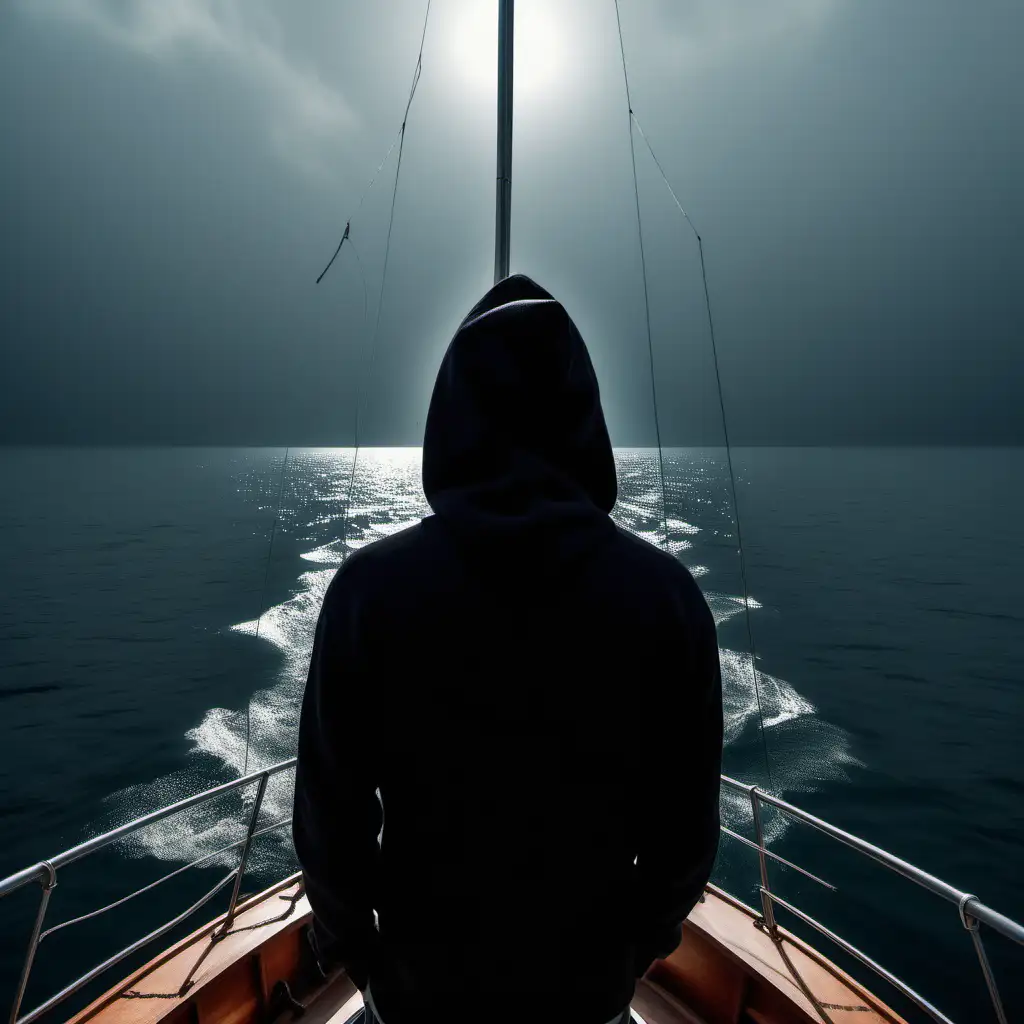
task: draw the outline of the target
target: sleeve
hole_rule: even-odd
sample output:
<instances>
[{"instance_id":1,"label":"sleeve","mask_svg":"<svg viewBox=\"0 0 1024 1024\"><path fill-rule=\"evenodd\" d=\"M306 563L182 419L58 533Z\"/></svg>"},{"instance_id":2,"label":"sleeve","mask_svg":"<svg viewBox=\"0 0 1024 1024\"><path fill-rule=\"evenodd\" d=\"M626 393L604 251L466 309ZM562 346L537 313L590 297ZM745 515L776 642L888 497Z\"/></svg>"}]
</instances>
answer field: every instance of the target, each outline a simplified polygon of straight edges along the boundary
<instances>
[{"instance_id":1,"label":"sleeve","mask_svg":"<svg viewBox=\"0 0 1024 1024\"><path fill-rule=\"evenodd\" d=\"M700 898L713 869L720 836L719 798L723 732L721 677L714 618L701 597L702 612L694 617L668 663L679 662L678 650L684 651L682 677L673 673L667 685L678 687L678 693L667 695L667 707L652 708L649 745L641 766L640 833L636 866L635 975L641 977L655 959L670 955L682 939L682 923Z\"/></svg>"},{"instance_id":2,"label":"sleeve","mask_svg":"<svg viewBox=\"0 0 1024 1024\"><path fill-rule=\"evenodd\" d=\"M378 939L373 912L380 852L378 841L383 819L373 748L374 713L371 706L372 688L366 669L366 638L360 627L360 604L345 567L337 574L326 594L318 621L301 712L293 816L294 843L314 917L314 943L323 969L341 964L361 990L366 986Z\"/></svg>"}]
</instances>

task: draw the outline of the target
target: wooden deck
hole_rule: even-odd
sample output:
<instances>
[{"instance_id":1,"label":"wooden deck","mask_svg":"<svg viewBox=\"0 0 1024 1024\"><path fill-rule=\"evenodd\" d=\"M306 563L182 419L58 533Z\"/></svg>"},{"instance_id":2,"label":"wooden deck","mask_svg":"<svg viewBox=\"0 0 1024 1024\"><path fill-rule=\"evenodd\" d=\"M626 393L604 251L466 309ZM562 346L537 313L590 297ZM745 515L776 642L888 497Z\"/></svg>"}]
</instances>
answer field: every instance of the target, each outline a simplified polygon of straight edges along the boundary
<instances>
[{"instance_id":1,"label":"wooden deck","mask_svg":"<svg viewBox=\"0 0 1024 1024\"><path fill-rule=\"evenodd\" d=\"M306 897L298 897L299 881L295 876L242 903L228 936L214 942L211 937L223 919L211 922L142 967L71 1019L71 1024L114 1024L154 1024L161 1020L173 1024L239 1024L265 1019L273 1003L274 986L280 981L301 985L302 975L311 975L311 955L307 952L304 931L312 915ZM346 978L342 979L351 992L355 986Z\"/></svg>"},{"instance_id":2,"label":"wooden deck","mask_svg":"<svg viewBox=\"0 0 1024 1024\"><path fill-rule=\"evenodd\" d=\"M362 1005L362 996L343 972L325 980L316 967L304 935L311 911L295 876L244 902L226 937L214 939L220 920L211 923L156 957L71 1019L71 1024L266 1024L294 1016L289 996L306 1006L302 1024L344 1024ZM632 1008L645 1024L905 1024L904 1020L811 947L781 929L775 940L757 925L754 911L711 886L704 902L696 907L685 926L683 943L667 960L657 962L637 986Z\"/></svg>"},{"instance_id":3,"label":"wooden deck","mask_svg":"<svg viewBox=\"0 0 1024 1024\"><path fill-rule=\"evenodd\" d=\"M652 1005L648 1018L643 1009L648 998L655 1002L664 995L686 1008L687 1014L676 1019L704 1024L735 1024L744 1020L756 1024L787 1024L792 1021L822 1024L905 1024L903 1018L810 946L780 927L776 940L756 924L760 915L715 887L709 886L704 902L696 906L685 925L683 942L666 960L655 963L639 988L633 1004L649 1022L667 1020Z\"/></svg>"}]
</instances>

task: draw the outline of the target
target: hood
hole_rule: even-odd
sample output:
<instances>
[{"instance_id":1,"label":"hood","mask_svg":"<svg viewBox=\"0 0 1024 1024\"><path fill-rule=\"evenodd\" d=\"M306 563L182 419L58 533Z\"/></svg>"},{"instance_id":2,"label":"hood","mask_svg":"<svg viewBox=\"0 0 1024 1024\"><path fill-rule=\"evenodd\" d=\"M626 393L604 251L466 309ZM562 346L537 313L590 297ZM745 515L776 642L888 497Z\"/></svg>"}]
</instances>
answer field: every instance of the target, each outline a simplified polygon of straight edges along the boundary
<instances>
[{"instance_id":1,"label":"hood","mask_svg":"<svg viewBox=\"0 0 1024 1024\"><path fill-rule=\"evenodd\" d=\"M488 549L488 555L575 555L615 529L608 515L617 496L616 470L600 399L598 383L584 341L563 306L530 278L516 274L493 287L463 320L442 361L429 407L423 449L423 488L431 508L460 541Z\"/></svg>"}]
</instances>

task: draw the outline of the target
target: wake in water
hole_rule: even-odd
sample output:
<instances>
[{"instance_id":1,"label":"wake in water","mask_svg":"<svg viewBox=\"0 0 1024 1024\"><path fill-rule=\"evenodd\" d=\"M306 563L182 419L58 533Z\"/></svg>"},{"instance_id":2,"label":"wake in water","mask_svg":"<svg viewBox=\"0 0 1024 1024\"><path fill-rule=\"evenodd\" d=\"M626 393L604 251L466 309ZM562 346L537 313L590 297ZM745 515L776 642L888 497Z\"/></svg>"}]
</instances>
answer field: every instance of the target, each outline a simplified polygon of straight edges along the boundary
<instances>
[{"instance_id":1,"label":"wake in water","mask_svg":"<svg viewBox=\"0 0 1024 1024\"><path fill-rule=\"evenodd\" d=\"M420 449L363 449L359 454L350 510L344 514L353 456L350 450L293 453L282 528L318 539L302 557L311 567L299 575L291 598L266 610L259 619L229 627L275 647L281 660L272 685L253 693L246 722L246 709L212 708L189 734L191 769L111 796L117 818L125 820L183 797L210 783L239 777L248 757L249 772L294 755L301 699L320 603L334 573L350 551L408 527L430 512L420 487ZM612 516L619 525L662 547L667 519L669 548L700 581L722 637L729 632L728 623L744 613L735 562L735 549L720 461L711 453L694 450L665 451L667 517L663 517L656 450L616 450L620 497ZM854 762L845 732L819 718L813 705L784 680L757 671L766 744L773 755L772 772L777 789L789 793L814 790L841 777ZM185 812L134 835L128 847L133 854L178 862L195 860L242 838L255 786L247 794L235 794ZM727 773L766 784L757 692L749 654L723 647L720 652L723 681ZM294 862L286 826L256 845L252 866L279 874ZM260 825L282 821L290 815L293 777L290 771L270 780ZM747 800L723 790L723 813L732 826L745 831L751 814ZM782 828L777 815L768 822L769 838ZM343 518L348 542L327 539L341 532ZM233 863L237 853L228 853L224 862ZM762 606L751 598L753 614Z\"/></svg>"}]
</instances>

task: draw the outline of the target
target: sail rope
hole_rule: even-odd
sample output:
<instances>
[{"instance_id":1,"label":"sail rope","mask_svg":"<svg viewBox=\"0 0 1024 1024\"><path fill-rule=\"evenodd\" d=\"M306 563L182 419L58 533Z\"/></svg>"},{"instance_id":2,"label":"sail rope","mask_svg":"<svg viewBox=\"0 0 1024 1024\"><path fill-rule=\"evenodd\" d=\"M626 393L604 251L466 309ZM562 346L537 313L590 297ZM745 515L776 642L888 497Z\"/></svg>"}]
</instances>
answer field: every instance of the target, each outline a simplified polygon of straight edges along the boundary
<instances>
[{"instance_id":1,"label":"sail rope","mask_svg":"<svg viewBox=\"0 0 1024 1024\"><path fill-rule=\"evenodd\" d=\"M360 367L356 404L354 431L354 455L347 488L348 492L342 524L342 543L346 545L347 529L353 497L353 490L360 443L360 420L365 377L371 369L379 330L387 273L395 209L407 120L422 72L422 60L431 2L427 0L426 10L415 69L400 129L384 158L373 173L358 202L356 213L360 211L366 197L397 144L398 153L381 284L373 336L370 345L370 362L365 375ZM285 450L277 501L265 567L255 634L259 638L264 609L274 542L278 528L290 448ZM351 217L347 222L341 239L332 257L315 282L320 283L337 258L347 240L356 259L363 286L364 326L366 321L368 302L365 271L360 257L351 237ZM245 748L242 775L248 774L251 739L252 693L246 703Z\"/></svg>"},{"instance_id":2,"label":"sail rope","mask_svg":"<svg viewBox=\"0 0 1024 1024\"><path fill-rule=\"evenodd\" d=\"M615 7L629 120L630 149L636 208L636 216L643 285L644 305L652 400L658 459L659 474L662 499L662 514L665 550L670 551L667 509L667 495L657 395L650 310L649 293L637 172L633 126L633 114L619 10L618 0L615 0Z\"/></svg>"},{"instance_id":3,"label":"sail rope","mask_svg":"<svg viewBox=\"0 0 1024 1024\"><path fill-rule=\"evenodd\" d=\"M401 148L409 113L422 73L422 58L431 0L428 0L418 55L407 103L400 126L385 155L371 176L358 199L355 212L347 221L342 237L327 264L316 280L316 284L320 283L335 261L346 241L352 244L350 234L351 222L360 212L367 196L397 145Z\"/></svg>"},{"instance_id":4,"label":"sail rope","mask_svg":"<svg viewBox=\"0 0 1024 1024\"><path fill-rule=\"evenodd\" d=\"M300 883L297 890L290 894L278 894L278 899L288 903L287 908L279 914L253 923L228 929L215 927L206 935L207 940L198 957L193 963L177 990L169 992L143 992L133 988L128 988L119 993L119 998L146 1000L178 1000L183 998L193 987L196 974L219 942L230 936L252 931L288 920L295 912L298 904L305 895L304 886ZM233 871L219 883L217 888L221 888L235 876Z\"/></svg>"},{"instance_id":5,"label":"sail rope","mask_svg":"<svg viewBox=\"0 0 1024 1024\"><path fill-rule=\"evenodd\" d=\"M659 448L659 464L662 480L663 503L666 497L656 396L648 294L635 155L634 126L645 144L672 199L697 241L719 407L727 462L732 510L736 533L745 623L749 650L751 675L753 683L766 771L770 788L775 789L764 722L759 673L751 617L749 590L734 468L708 284L702 238L692 220L680 201L633 109L630 97L621 19L618 0L614 0L617 26L629 114L631 153L642 270L644 278L644 293L655 422ZM668 536L666 507L666 547Z\"/></svg>"},{"instance_id":6,"label":"sail rope","mask_svg":"<svg viewBox=\"0 0 1024 1024\"><path fill-rule=\"evenodd\" d=\"M378 297L373 333L365 366L361 364L357 373L358 380L354 420L354 450L347 488L347 498L343 513L341 530L342 544L347 556L347 531L350 522L356 472L361 443L361 423L364 393L367 380L372 372L378 339L387 278L396 204L408 118L422 73L423 54L432 0L427 0L418 53L409 93L400 128L384 159L375 171L358 202L356 213L361 209L364 199L397 144L398 150L386 241L380 291ZM330 268L346 240L352 245L350 234L351 218L347 223L337 249L317 280L318 285ZM356 253L361 273L363 264Z\"/></svg>"},{"instance_id":7,"label":"sail rope","mask_svg":"<svg viewBox=\"0 0 1024 1024\"><path fill-rule=\"evenodd\" d=\"M361 280L363 293L363 321L365 329L368 311L368 290L365 269L357 248L351 238L349 238L349 246L355 257Z\"/></svg>"},{"instance_id":8,"label":"sail rope","mask_svg":"<svg viewBox=\"0 0 1024 1024\"><path fill-rule=\"evenodd\" d=\"M390 157L402 134L404 127L403 123L382 160L366 185L357 203L356 212L353 216L357 216L361 210L367 194L372 188L378 176ZM336 249L316 280L318 285L332 266L346 241L352 244L350 233L352 216L346 223L344 231Z\"/></svg>"}]
</instances>

